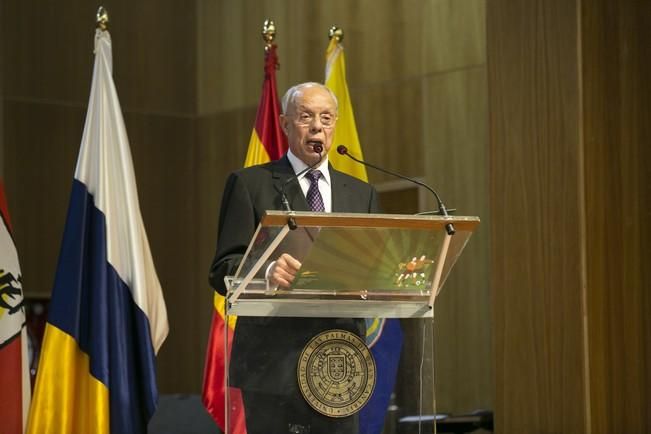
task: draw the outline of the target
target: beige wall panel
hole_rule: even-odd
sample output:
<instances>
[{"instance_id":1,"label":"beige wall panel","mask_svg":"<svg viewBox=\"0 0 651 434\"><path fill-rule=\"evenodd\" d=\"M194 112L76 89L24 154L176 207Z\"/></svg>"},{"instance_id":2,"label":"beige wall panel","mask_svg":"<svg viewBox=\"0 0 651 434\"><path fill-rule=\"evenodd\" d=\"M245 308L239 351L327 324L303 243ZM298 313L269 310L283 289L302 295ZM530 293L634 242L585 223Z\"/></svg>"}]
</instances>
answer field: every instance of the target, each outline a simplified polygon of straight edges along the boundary
<instances>
[{"instance_id":1,"label":"beige wall panel","mask_svg":"<svg viewBox=\"0 0 651 434\"><path fill-rule=\"evenodd\" d=\"M199 152L197 162L195 178L197 193L200 198L199 211L197 218L198 225L206 231L204 239L200 241L201 278L205 285L206 291L211 292L208 283L208 269L215 253L219 212L219 208L226 178L229 173L242 168L246 154L255 116L255 108L226 112L214 116L199 118L197 122L197 140Z\"/></svg>"},{"instance_id":2,"label":"beige wall panel","mask_svg":"<svg viewBox=\"0 0 651 434\"><path fill-rule=\"evenodd\" d=\"M428 78L422 95L425 117L423 124L425 142L424 153L426 181L439 193L448 207L458 208L457 215L479 215L482 221L448 279L435 305L436 334L435 340L437 371L436 375L438 412L468 413L479 408L492 408L492 380L490 336L489 247L490 223L488 202L487 119L486 69L482 67L435 75ZM428 196L430 209L436 209L435 201Z\"/></svg>"},{"instance_id":3,"label":"beige wall panel","mask_svg":"<svg viewBox=\"0 0 651 434\"><path fill-rule=\"evenodd\" d=\"M2 4L2 41L4 53L10 64L5 67L5 80L4 85L6 98L35 99L45 100L51 103L60 102L86 104L92 71L94 28L94 19L97 6L88 2L77 1L75 6L62 8L60 3L34 0L4 0Z\"/></svg>"},{"instance_id":4,"label":"beige wall panel","mask_svg":"<svg viewBox=\"0 0 651 434\"><path fill-rule=\"evenodd\" d=\"M361 2L351 2L341 1L337 3L335 8L329 8L329 3L323 3L311 16L318 20L323 31L309 35L308 44L315 46L328 42L326 38L328 28L335 24L344 29L345 33L344 44L347 54L348 79L351 87L388 82L407 78L422 74L422 52L423 2L392 2L387 0L377 1L366 0Z\"/></svg>"},{"instance_id":5,"label":"beige wall panel","mask_svg":"<svg viewBox=\"0 0 651 434\"><path fill-rule=\"evenodd\" d=\"M328 43L327 31L334 24L344 28L349 87L353 88L371 83L378 83L412 77L423 73L424 38L423 33L425 5L420 2L384 2L370 1L357 2L335 1L326 3L286 2L258 2L250 0L244 3L222 2L218 4L204 0L200 4L200 23L205 32L200 35L200 53L206 57L200 61L201 86L200 95L204 89L212 94L201 96L201 109L203 113L257 104L262 76L262 43L260 35L262 23L266 17L274 19L277 27L277 39L280 67L277 75L280 95L292 84L303 81L324 81L325 51ZM209 83L211 73L219 77L217 82ZM236 69L232 65L242 65Z\"/></svg>"},{"instance_id":6,"label":"beige wall panel","mask_svg":"<svg viewBox=\"0 0 651 434\"><path fill-rule=\"evenodd\" d=\"M196 24L195 7L194 3L178 2L134 2L126 0L114 0L103 4L109 11L113 23L110 28L113 44L114 75L124 110L131 110L165 115L182 116L193 115L196 111L197 99L195 87L196 77Z\"/></svg>"},{"instance_id":7,"label":"beige wall panel","mask_svg":"<svg viewBox=\"0 0 651 434\"><path fill-rule=\"evenodd\" d=\"M482 66L436 75L426 79L422 96L423 111L425 115L423 122L424 145L423 150L426 162L425 170L428 179L441 195L447 206L457 208L461 215L469 215L474 211L488 213L488 188L486 184L488 179L487 150L488 117L487 104L486 67ZM436 206L433 199L430 206Z\"/></svg>"},{"instance_id":8,"label":"beige wall panel","mask_svg":"<svg viewBox=\"0 0 651 434\"><path fill-rule=\"evenodd\" d=\"M258 104L263 77L264 57L264 46L261 35L262 25L265 19L269 18L275 21L277 30L276 39L280 68L277 72L278 92L280 97L289 85L308 80L323 80L323 57L327 42L325 36L320 49L309 48L310 57L305 57L305 35L311 27L304 17L302 2L297 2L292 9L284 1L264 2L251 1L237 2L222 1L218 2L203 0L199 2L199 15L200 29L198 46L200 55L198 91L200 96L199 113L204 114L212 114L216 112L254 106ZM308 68L312 70L312 74L307 73Z\"/></svg>"},{"instance_id":9,"label":"beige wall panel","mask_svg":"<svg viewBox=\"0 0 651 434\"><path fill-rule=\"evenodd\" d=\"M248 9L243 7L247 2L238 2L199 0L198 5L198 19L199 27L198 38L199 64L197 89L199 97L199 114L211 114L224 110L231 110L254 105L258 103L263 76L263 45L261 34L262 24L267 15L261 6L253 7L250 3ZM276 19L271 13L271 18Z\"/></svg>"},{"instance_id":10,"label":"beige wall panel","mask_svg":"<svg viewBox=\"0 0 651 434\"><path fill-rule=\"evenodd\" d=\"M122 100L123 108L149 111L181 113L192 112L195 104L194 75L196 54L194 48L194 9L181 2L131 2L124 0L108 1L102 4L108 9L111 20L110 30L113 42L114 75ZM4 44L7 58L12 60L12 67L6 70L5 88L9 98L34 99L63 104L74 103L87 104L92 72L95 15L98 4L77 0L62 7L59 3L34 0L3 0L5 12L3 23Z\"/></svg>"},{"instance_id":11,"label":"beige wall panel","mask_svg":"<svg viewBox=\"0 0 651 434\"><path fill-rule=\"evenodd\" d=\"M578 61L578 20L576 3L563 0L545 1L497 1L487 3L490 130L491 254L493 325L496 385L495 406L497 432L582 433L587 431L582 306L584 283L582 279L581 193Z\"/></svg>"},{"instance_id":12,"label":"beige wall panel","mask_svg":"<svg viewBox=\"0 0 651 434\"><path fill-rule=\"evenodd\" d=\"M350 90L352 103L354 108L358 133L365 159L370 162L402 174L420 176L424 173L424 160L422 156L423 142L422 130L425 119L422 96L423 85L421 80L413 79L396 84L390 83L365 87ZM396 179L368 168L370 182L377 182Z\"/></svg>"},{"instance_id":13,"label":"beige wall panel","mask_svg":"<svg viewBox=\"0 0 651 434\"><path fill-rule=\"evenodd\" d=\"M486 64L486 0L435 0L424 3L422 31L421 42L423 46L423 73L431 73Z\"/></svg>"}]
</instances>

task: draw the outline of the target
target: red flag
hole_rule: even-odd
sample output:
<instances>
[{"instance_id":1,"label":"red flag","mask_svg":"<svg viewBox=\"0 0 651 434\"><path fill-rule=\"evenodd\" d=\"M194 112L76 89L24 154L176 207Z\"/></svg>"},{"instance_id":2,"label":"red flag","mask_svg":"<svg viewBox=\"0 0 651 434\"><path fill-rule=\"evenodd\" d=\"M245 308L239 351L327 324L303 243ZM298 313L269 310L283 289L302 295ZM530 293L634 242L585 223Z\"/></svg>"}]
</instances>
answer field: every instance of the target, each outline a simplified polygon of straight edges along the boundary
<instances>
[{"instance_id":1,"label":"red flag","mask_svg":"<svg viewBox=\"0 0 651 434\"><path fill-rule=\"evenodd\" d=\"M31 391L30 387L27 354L27 336L25 328L25 314L23 304L22 279L16 249L13 241L10 220L2 182L0 182L0 313L0 424L3 434L20 434L24 433L26 417L29 407Z\"/></svg>"},{"instance_id":2,"label":"red flag","mask_svg":"<svg viewBox=\"0 0 651 434\"><path fill-rule=\"evenodd\" d=\"M265 73L260 101L258 108L255 125L253 129L245 162L244 168L278 159L286 152L288 147L286 138L279 124L280 106L276 89L276 70L278 66L276 51L276 46L272 44L265 51ZM226 299L219 294L215 292L214 303L215 310L213 316L206 357L202 395L203 404L221 429L225 430L226 421L225 412L225 389L226 385L224 352L226 341L228 341L229 356L236 323L236 317L230 317L227 325L224 308ZM231 406L229 422L229 434L245 434L246 430L244 410L240 389L230 387Z\"/></svg>"}]
</instances>

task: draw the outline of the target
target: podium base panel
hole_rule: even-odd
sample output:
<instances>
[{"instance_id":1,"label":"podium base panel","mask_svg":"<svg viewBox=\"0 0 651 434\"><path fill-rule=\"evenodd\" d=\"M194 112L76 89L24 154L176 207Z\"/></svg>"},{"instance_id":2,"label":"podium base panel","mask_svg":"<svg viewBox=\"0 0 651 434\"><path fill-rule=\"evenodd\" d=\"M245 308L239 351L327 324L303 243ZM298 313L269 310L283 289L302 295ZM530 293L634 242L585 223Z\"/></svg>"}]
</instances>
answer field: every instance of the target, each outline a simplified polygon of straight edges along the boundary
<instances>
[{"instance_id":1,"label":"podium base panel","mask_svg":"<svg viewBox=\"0 0 651 434\"><path fill-rule=\"evenodd\" d=\"M434 394L433 320L429 318L388 319L379 325L361 319L312 317L251 317L239 316L233 335L224 336L229 345L224 354L228 376L225 411L227 422L225 434L262 434L303 433L354 434L377 432L397 426L399 414L406 414L422 417L436 413Z\"/></svg>"}]
</instances>

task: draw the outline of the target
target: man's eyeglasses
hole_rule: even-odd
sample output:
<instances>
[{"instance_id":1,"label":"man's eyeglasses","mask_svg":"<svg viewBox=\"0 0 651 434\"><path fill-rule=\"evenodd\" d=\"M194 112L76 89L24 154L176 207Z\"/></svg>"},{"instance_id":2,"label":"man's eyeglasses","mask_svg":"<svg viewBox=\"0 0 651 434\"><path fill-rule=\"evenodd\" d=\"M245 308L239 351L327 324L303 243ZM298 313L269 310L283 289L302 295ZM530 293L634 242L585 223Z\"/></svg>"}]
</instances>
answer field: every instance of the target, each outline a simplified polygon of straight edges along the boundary
<instances>
[{"instance_id":1,"label":"man's eyeglasses","mask_svg":"<svg viewBox=\"0 0 651 434\"><path fill-rule=\"evenodd\" d=\"M302 126L310 126L313 122L317 116L313 113L307 112L301 112L295 116L295 119L298 124ZM328 128L333 126L336 120L336 116L330 113L320 113L318 117L322 126Z\"/></svg>"}]
</instances>

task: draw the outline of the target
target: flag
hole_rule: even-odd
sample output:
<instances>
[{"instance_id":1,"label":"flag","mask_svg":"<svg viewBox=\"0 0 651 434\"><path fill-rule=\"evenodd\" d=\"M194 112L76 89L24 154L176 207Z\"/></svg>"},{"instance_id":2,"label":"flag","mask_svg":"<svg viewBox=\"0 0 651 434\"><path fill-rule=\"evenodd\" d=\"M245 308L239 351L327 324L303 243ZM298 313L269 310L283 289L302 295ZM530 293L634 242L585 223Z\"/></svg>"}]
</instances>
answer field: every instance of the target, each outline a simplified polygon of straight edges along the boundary
<instances>
[{"instance_id":1,"label":"flag","mask_svg":"<svg viewBox=\"0 0 651 434\"><path fill-rule=\"evenodd\" d=\"M385 416L395 384L403 338L399 319L366 319L367 330L366 342L372 353L376 362L377 380L373 394L367 403L360 411L359 428L359 434L381 434L383 429ZM332 37L326 51L325 85L333 91L338 101L338 118L333 141L335 145L344 144L358 159L364 159L356 128L352 106L347 85L344 52L343 46L337 37ZM329 154L329 159L337 169L356 177L364 181L368 180L365 167L355 162L344 155L333 152Z\"/></svg>"},{"instance_id":2,"label":"flag","mask_svg":"<svg viewBox=\"0 0 651 434\"><path fill-rule=\"evenodd\" d=\"M256 116L255 126L252 131L244 167L261 164L278 159L286 152L288 147L287 140L279 124L280 106L276 89L276 71L278 64L275 44L271 44L265 51L264 79L262 89L262 93Z\"/></svg>"},{"instance_id":3,"label":"flag","mask_svg":"<svg viewBox=\"0 0 651 434\"><path fill-rule=\"evenodd\" d=\"M345 145L351 154L363 160L362 151L358 136L351 102L346 81L346 73L344 53L344 48L336 37L332 37L326 51L325 85L336 95L338 104L338 117L333 142L335 150L329 153L329 161L339 170L356 177L364 181L368 181L366 170L365 166L355 162L346 156L338 154L336 150L338 145Z\"/></svg>"},{"instance_id":4,"label":"flag","mask_svg":"<svg viewBox=\"0 0 651 434\"><path fill-rule=\"evenodd\" d=\"M279 123L280 107L276 87L276 71L278 64L275 44L270 44L265 50L264 77L261 96L244 166L248 167L278 159L287 151L288 143ZM221 429L225 430L226 423L225 412L225 397L226 383L225 372L226 362L224 358L225 334L228 344L229 358L237 317L229 316L227 323L225 312L225 298L215 291L213 318L207 347L202 396L203 404ZM246 434L244 409L241 394L238 388L229 388L231 407L229 425L229 433Z\"/></svg>"},{"instance_id":5,"label":"flag","mask_svg":"<svg viewBox=\"0 0 651 434\"><path fill-rule=\"evenodd\" d=\"M0 182L0 359L0 432L4 434L23 434L29 407L31 393L27 347L27 335L25 325L25 315L22 285L22 278L17 253L12 235L12 229L2 182Z\"/></svg>"},{"instance_id":6,"label":"flag","mask_svg":"<svg viewBox=\"0 0 651 434\"><path fill-rule=\"evenodd\" d=\"M27 432L35 434L91 433L134 434L147 432L147 424L155 410L158 397L154 357L168 334L167 313L140 212L131 155L121 110L112 76L111 40L109 33L98 29L95 36L95 61L88 109L76 167L45 333Z\"/></svg>"},{"instance_id":7,"label":"flag","mask_svg":"<svg viewBox=\"0 0 651 434\"><path fill-rule=\"evenodd\" d=\"M377 319L367 319L367 331L366 342L372 353L376 364L377 377L374 391L366 405L360 410L359 425L359 434L379 434L383 432L385 417L391 398L394 389L402 347L403 336L399 319Z\"/></svg>"}]
</instances>

